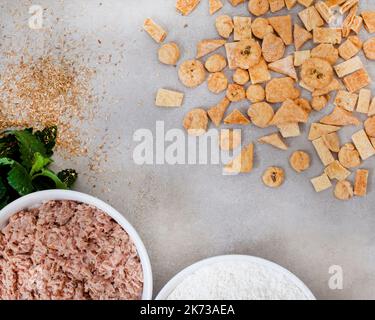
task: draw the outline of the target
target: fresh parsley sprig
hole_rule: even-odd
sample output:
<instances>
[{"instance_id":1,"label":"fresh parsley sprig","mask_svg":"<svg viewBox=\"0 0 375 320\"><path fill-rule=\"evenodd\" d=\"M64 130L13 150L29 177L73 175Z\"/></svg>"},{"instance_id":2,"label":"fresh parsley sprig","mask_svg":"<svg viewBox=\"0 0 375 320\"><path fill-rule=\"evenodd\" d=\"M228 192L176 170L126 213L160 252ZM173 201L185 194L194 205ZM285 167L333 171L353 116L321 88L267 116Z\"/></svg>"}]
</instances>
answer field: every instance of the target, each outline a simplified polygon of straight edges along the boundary
<instances>
[{"instance_id":1,"label":"fresh parsley sprig","mask_svg":"<svg viewBox=\"0 0 375 320\"><path fill-rule=\"evenodd\" d=\"M56 173L48 168L53 162L53 150L56 143L57 131L57 127L48 127L41 131L33 131L33 129L15 130L7 131L1 134L0 141L0 209L19 197L26 195L35 191L50 189L67 189L72 187L78 176L76 171L72 169L67 169Z\"/></svg>"}]
</instances>

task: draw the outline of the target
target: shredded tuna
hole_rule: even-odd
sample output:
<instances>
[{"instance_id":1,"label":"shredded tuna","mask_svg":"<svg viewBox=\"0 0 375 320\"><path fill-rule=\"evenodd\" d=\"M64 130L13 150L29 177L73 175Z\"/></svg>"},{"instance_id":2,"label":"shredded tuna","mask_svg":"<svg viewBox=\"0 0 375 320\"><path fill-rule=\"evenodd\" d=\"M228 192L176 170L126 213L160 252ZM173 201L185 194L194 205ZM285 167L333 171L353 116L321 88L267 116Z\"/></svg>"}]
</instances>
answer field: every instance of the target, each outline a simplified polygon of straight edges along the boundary
<instances>
[{"instance_id":1,"label":"shredded tuna","mask_svg":"<svg viewBox=\"0 0 375 320\"><path fill-rule=\"evenodd\" d=\"M25 299L36 300L67 300L71 299L80 300L118 299L135 300L141 298L143 287L143 276L141 263L134 243L124 229L106 214L94 207L72 201L49 201L37 208L21 211L12 216L7 226L0 231L0 299L13 300Z\"/></svg>"}]
</instances>

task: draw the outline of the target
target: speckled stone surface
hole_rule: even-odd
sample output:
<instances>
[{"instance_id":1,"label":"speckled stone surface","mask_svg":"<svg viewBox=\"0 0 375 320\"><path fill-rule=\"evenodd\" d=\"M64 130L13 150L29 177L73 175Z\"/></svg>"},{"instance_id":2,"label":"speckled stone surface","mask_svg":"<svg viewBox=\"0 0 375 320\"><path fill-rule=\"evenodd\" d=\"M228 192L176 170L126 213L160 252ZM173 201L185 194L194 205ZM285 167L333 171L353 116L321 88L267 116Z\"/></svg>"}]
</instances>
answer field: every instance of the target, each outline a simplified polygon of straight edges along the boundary
<instances>
[{"instance_id":1,"label":"speckled stone surface","mask_svg":"<svg viewBox=\"0 0 375 320\"><path fill-rule=\"evenodd\" d=\"M182 165L178 166L158 165L138 166L131 160L134 147L133 134L138 128L155 129L155 121L165 120L165 129L180 128L185 113L193 107L211 107L222 97L209 93L205 84L193 90L186 89L178 81L176 68L164 66L157 62L157 45L142 29L143 20L150 16L168 29L168 41L176 41L182 48L181 61L195 57L195 45L200 39L217 37L213 18L208 15L208 4L204 0L189 17L182 17L175 12L173 0L146 0L60 1L38 1L46 10L46 28L51 33L15 27L18 23L27 24L29 1L0 1L1 53L13 47L18 49L25 45L25 39L34 39L27 48L35 56L42 54L45 48L54 47L59 36L68 30L78 30L66 40L86 38L75 51L82 58L90 58L89 64L98 70L94 82L95 90L102 96L94 120L87 124L92 138L89 149L101 153L100 145L104 142L109 155L98 164L100 172L90 172L89 165L94 159L84 158L66 160L81 171L81 177L76 189L102 198L123 213L139 232L150 255L154 273L155 295L170 278L185 267L201 259L217 255L238 253L258 256L276 262L296 274L312 291L318 299L375 299L375 235L374 159L369 160L362 166L370 169L369 195L364 199L355 199L349 202L340 202L334 199L331 190L316 195L308 179L321 174L322 166L307 138L308 126L303 126L303 136L288 141L290 148L287 152L276 150L269 146L256 144L255 168L251 174L236 176L223 176L219 165ZM180 90L187 94L182 109L166 110L154 106L155 93L161 87ZM286 171L286 181L280 189L270 191L261 182L262 172L270 165L282 166ZM305 173L299 175L293 172L288 163L289 154L299 149L308 151L312 156L312 167ZM344 290L331 290L328 285L329 269L332 265L342 266L344 273ZM245 142L255 141L260 136L273 132L274 128L262 129L249 126L243 129ZM234 8L227 3L219 14L248 14L244 4ZM343 143L348 141L355 128L347 128L339 134ZM324 112L313 114L312 120L318 120L333 107L331 103ZM249 103L244 101L233 106L246 112ZM375 70L370 62L363 60L374 80ZM362 1L362 7L375 8L373 1ZM65 54L75 58L69 49ZM1 69L6 59L1 58ZM107 57L112 63L103 63ZM54 51L61 54L60 49Z\"/></svg>"}]
</instances>

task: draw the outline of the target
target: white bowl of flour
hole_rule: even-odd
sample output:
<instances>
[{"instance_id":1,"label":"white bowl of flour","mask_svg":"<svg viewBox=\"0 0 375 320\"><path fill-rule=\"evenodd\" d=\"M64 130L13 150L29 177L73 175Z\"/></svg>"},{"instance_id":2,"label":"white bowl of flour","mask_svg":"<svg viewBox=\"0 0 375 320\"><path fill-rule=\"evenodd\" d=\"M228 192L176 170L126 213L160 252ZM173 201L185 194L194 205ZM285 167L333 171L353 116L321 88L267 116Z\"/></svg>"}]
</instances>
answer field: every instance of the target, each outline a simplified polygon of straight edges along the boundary
<instances>
[{"instance_id":1,"label":"white bowl of flour","mask_svg":"<svg viewBox=\"0 0 375 320\"><path fill-rule=\"evenodd\" d=\"M156 297L156 300L315 300L314 296L304 283L289 271L282 267L272 262L256 257L241 255L227 255L206 259L192 265L179 273L169 281Z\"/></svg>"}]
</instances>

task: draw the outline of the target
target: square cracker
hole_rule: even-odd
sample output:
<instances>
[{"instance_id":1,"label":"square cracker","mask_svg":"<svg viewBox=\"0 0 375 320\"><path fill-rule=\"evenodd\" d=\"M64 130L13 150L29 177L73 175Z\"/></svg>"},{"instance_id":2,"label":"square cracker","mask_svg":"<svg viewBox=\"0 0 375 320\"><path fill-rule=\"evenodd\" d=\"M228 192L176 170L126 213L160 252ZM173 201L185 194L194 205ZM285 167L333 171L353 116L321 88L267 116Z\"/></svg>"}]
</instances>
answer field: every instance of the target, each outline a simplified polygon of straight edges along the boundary
<instances>
[{"instance_id":1,"label":"square cracker","mask_svg":"<svg viewBox=\"0 0 375 320\"><path fill-rule=\"evenodd\" d=\"M152 19L149 18L144 21L143 29L158 43L160 43L164 41L167 35L166 31L159 25L152 20Z\"/></svg>"},{"instance_id":2,"label":"square cracker","mask_svg":"<svg viewBox=\"0 0 375 320\"><path fill-rule=\"evenodd\" d=\"M338 77L342 78L350 74L363 68L363 64L359 56L355 56L355 57L341 63L335 66L334 67L335 70L338 76Z\"/></svg>"},{"instance_id":3,"label":"square cracker","mask_svg":"<svg viewBox=\"0 0 375 320\"><path fill-rule=\"evenodd\" d=\"M161 107L181 107L183 101L184 95L184 94L179 92L165 89L159 89L157 93L155 105Z\"/></svg>"},{"instance_id":4,"label":"square cracker","mask_svg":"<svg viewBox=\"0 0 375 320\"><path fill-rule=\"evenodd\" d=\"M234 41L238 41L252 38L251 23L252 20L251 17L246 17L236 16L233 18L234 26Z\"/></svg>"},{"instance_id":5,"label":"square cracker","mask_svg":"<svg viewBox=\"0 0 375 320\"><path fill-rule=\"evenodd\" d=\"M270 7L271 12L274 12L282 10L285 6L285 1L283 0L268 0Z\"/></svg>"},{"instance_id":6,"label":"square cracker","mask_svg":"<svg viewBox=\"0 0 375 320\"><path fill-rule=\"evenodd\" d=\"M342 40L342 33L341 29L337 28L324 28L318 27L313 30L313 42L318 44L322 43L326 43L335 45L336 44L340 44Z\"/></svg>"},{"instance_id":7,"label":"square cracker","mask_svg":"<svg viewBox=\"0 0 375 320\"><path fill-rule=\"evenodd\" d=\"M270 80L271 78L271 74L268 68L267 64L263 58L261 58L260 62L256 65L250 68L249 71L250 77L252 84L257 84L266 82Z\"/></svg>"},{"instance_id":8,"label":"square cracker","mask_svg":"<svg viewBox=\"0 0 375 320\"><path fill-rule=\"evenodd\" d=\"M356 105L358 100L358 95L354 93L351 93L347 91L343 90L339 90L334 101L334 105L337 106L341 107L347 110L348 111L354 111Z\"/></svg>"},{"instance_id":9,"label":"square cracker","mask_svg":"<svg viewBox=\"0 0 375 320\"><path fill-rule=\"evenodd\" d=\"M356 173L354 188L354 194L357 196L362 197L366 196L367 192L367 188L368 182L369 171L364 169L358 169Z\"/></svg>"},{"instance_id":10,"label":"square cracker","mask_svg":"<svg viewBox=\"0 0 375 320\"><path fill-rule=\"evenodd\" d=\"M318 193L328 189L332 187L332 184L326 173L322 174L322 175L315 178L311 179L311 182L316 192L318 192Z\"/></svg>"},{"instance_id":11,"label":"square cracker","mask_svg":"<svg viewBox=\"0 0 375 320\"><path fill-rule=\"evenodd\" d=\"M362 159L363 160L365 160L375 155L375 150L371 143L371 142L369 138L364 130L361 130L356 133L352 135L352 140Z\"/></svg>"},{"instance_id":12,"label":"square cracker","mask_svg":"<svg viewBox=\"0 0 375 320\"><path fill-rule=\"evenodd\" d=\"M371 80L366 70L365 69L361 69L348 76L344 77L343 82L349 92L355 92L367 86L371 83Z\"/></svg>"},{"instance_id":13,"label":"square cracker","mask_svg":"<svg viewBox=\"0 0 375 320\"><path fill-rule=\"evenodd\" d=\"M322 137L312 141L313 145L316 150L318 155L324 166L327 166L334 162L335 160L331 152L326 145Z\"/></svg>"},{"instance_id":14,"label":"square cracker","mask_svg":"<svg viewBox=\"0 0 375 320\"><path fill-rule=\"evenodd\" d=\"M365 113L366 115L369 111L369 110L371 99L371 90L367 89L362 89L359 91L359 95L357 107L356 111L360 113Z\"/></svg>"}]
</instances>

